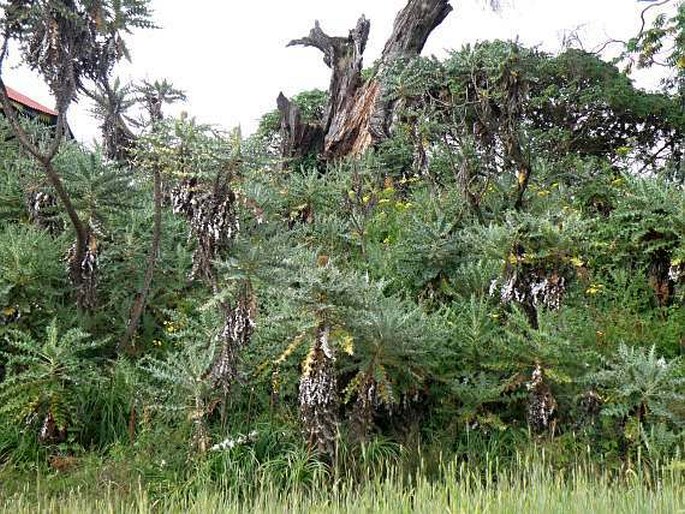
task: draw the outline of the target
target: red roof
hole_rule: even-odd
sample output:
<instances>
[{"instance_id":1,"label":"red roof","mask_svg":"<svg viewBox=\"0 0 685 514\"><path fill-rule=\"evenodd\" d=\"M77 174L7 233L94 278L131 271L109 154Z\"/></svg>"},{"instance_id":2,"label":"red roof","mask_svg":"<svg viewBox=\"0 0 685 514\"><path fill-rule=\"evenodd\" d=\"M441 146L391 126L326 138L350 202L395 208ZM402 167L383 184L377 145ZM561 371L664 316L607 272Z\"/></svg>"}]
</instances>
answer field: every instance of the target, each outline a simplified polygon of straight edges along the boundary
<instances>
[{"instance_id":1,"label":"red roof","mask_svg":"<svg viewBox=\"0 0 685 514\"><path fill-rule=\"evenodd\" d=\"M58 113L54 110L47 107L37 102L17 91L9 87L5 87L9 98L14 101L22 104L34 110L53 116L57 116Z\"/></svg>"}]
</instances>

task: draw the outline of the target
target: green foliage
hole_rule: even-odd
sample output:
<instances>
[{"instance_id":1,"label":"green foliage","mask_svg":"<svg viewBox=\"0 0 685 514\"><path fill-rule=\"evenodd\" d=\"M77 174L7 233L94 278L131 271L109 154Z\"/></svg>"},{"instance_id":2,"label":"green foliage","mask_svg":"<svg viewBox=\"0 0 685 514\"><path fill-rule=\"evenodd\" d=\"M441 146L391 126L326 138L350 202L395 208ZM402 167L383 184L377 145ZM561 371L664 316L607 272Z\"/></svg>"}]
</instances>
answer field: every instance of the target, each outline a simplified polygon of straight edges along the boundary
<instances>
[{"instance_id":1,"label":"green foliage","mask_svg":"<svg viewBox=\"0 0 685 514\"><path fill-rule=\"evenodd\" d=\"M64 149L56 161L56 165L64 179L69 185L70 194L74 199L74 206L78 211L81 218L92 226L101 229L108 225L112 217L125 210L130 210L134 200L131 184L133 180L132 172L120 168L110 163L105 162L102 155L98 153L87 153L70 145Z\"/></svg>"},{"instance_id":2,"label":"green foliage","mask_svg":"<svg viewBox=\"0 0 685 514\"><path fill-rule=\"evenodd\" d=\"M156 411L166 423L172 426L190 429L190 448L202 453L208 449L210 435L208 431L207 420L214 410L220 398L219 391L214 386L210 371L217 353L216 340L213 334L197 323L191 323L183 326L183 320L169 321L167 328L173 335L174 339L181 342L182 346L169 352L162 358L147 355L142 361L140 367L143 372L148 375L148 386L144 401L149 409Z\"/></svg>"},{"instance_id":3,"label":"green foliage","mask_svg":"<svg viewBox=\"0 0 685 514\"><path fill-rule=\"evenodd\" d=\"M134 28L153 28L149 0L79 1L66 3L61 0L51 0L45 3L23 2L2 2L0 6L4 12L3 23L3 32L6 38L16 40L20 46L25 63L41 74L53 90L61 105L84 86L86 80L99 81L107 76L116 62L123 58L128 58L128 51L123 37Z\"/></svg>"},{"instance_id":4,"label":"green foliage","mask_svg":"<svg viewBox=\"0 0 685 514\"><path fill-rule=\"evenodd\" d=\"M637 347L631 347L621 344L618 348L616 356L606 363L606 368L587 377L590 382L598 385L605 401L602 412L606 416L620 419L622 430L621 436L633 447L643 446L654 460L666 458L685 440L685 371L681 358L670 361L658 356L654 346L649 349Z\"/></svg>"},{"instance_id":5,"label":"green foliage","mask_svg":"<svg viewBox=\"0 0 685 514\"><path fill-rule=\"evenodd\" d=\"M636 416L641 422L652 423L668 422L681 429L684 423L683 412L685 405L685 377L682 362L678 359L669 362L658 356L653 345L650 349L629 347L625 345L619 345L615 358L607 364L607 368L592 375L589 380L600 385L606 392L606 405L603 410L606 415L616 417Z\"/></svg>"},{"instance_id":6,"label":"green foliage","mask_svg":"<svg viewBox=\"0 0 685 514\"><path fill-rule=\"evenodd\" d=\"M416 485L415 470L437 478L441 455L487 466L491 457L510 463L542 446L560 468L584 458L609 469L632 470L636 458L647 459L649 470L680 457L684 421L682 352L685 335L685 206L679 174L682 115L676 95L640 92L615 66L576 49L555 56L498 40L463 48L444 59L400 60L382 72L388 101L397 107L392 137L368 153L326 166L319 162L282 166L278 115L266 114L256 134L243 141L239 131L226 134L186 116L163 118L161 104L184 96L165 81L132 88L99 83L117 124L134 101L142 102L150 121L132 143L112 125L107 156L66 144L53 163L76 210L97 242L99 301L97 310L86 314L72 308L62 267L70 236L63 233L65 219L45 178L10 143L0 148L0 276L0 405L0 459L49 471L72 459L101 459L108 466L98 478L139 473L155 495L164 496L179 482L184 495L216 483L247 499L266 482L281 491L327 486L345 488L398 474ZM124 357L113 346L89 341L121 336L144 286L142 271L152 257L155 268L140 326ZM326 93L311 90L294 98L308 124L325 118ZM230 389L214 379L213 373L223 361L230 363ZM44 432L48 450L24 434L26 427ZM160 227L158 251L150 255L155 226ZM73 329L60 336L54 318ZM158 203L154 202L150 177L155 177ZM109 154L114 141L126 152ZM26 35L39 26L29 19Z\"/></svg>"},{"instance_id":7,"label":"green foliage","mask_svg":"<svg viewBox=\"0 0 685 514\"><path fill-rule=\"evenodd\" d=\"M45 232L29 226L15 225L5 225L0 232L0 309L0 326L13 319L20 320L34 330L47 317L53 316L60 307L65 295L65 280L62 263L63 246L53 239Z\"/></svg>"},{"instance_id":8,"label":"green foliage","mask_svg":"<svg viewBox=\"0 0 685 514\"><path fill-rule=\"evenodd\" d=\"M98 369L92 359L94 354L103 347L105 341L93 342L89 335L78 329L71 329L60 335L56 319L47 328L44 340L38 341L24 332L10 331L5 337L9 350L6 354L7 377L0 385L0 413L38 431L39 439L46 442L59 442L68 430L78 433L82 428L77 417L79 394L87 384L95 384L99 379Z\"/></svg>"}]
</instances>

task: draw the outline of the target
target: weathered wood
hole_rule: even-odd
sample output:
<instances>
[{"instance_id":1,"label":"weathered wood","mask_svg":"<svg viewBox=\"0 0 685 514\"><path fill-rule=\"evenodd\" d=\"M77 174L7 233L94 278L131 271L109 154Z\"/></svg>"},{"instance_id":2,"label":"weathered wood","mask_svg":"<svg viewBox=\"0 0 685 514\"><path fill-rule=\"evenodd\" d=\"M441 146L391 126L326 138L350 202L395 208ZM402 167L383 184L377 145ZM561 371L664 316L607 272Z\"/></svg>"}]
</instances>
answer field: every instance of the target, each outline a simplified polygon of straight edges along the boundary
<instances>
[{"instance_id":1,"label":"weathered wood","mask_svg":"<svg viewBox=\"0 0 685 514\"><path fill-rule=\"evenodd\" d=\"M281 93L277 100L277 106L281 116L281 133L282 137L281 146L281 155L288 160L293 159L301 158L307 155L318 155L323 147L324 137L324 132L322 126L318 124L310 124L302 122L299 108Z\"/></svg>"},{"instance_id":2,"label":"weathered wood","mask_svg":"<svg viewBox=\"0 0 685 514\"><path fill-rule=\"evenodd\" d=\"M398 15L394 23L393 31L384 48L381 60L386 64L399 57L412 57L420 54L433 30L442 23L453 9L449 3L450 0L410 0L407 5Z\"/></svg>"},{"instance_id":3,"label":"weathered wood","mask_svg":"<svg viewBox=\"0 0 685 514\"><path fill-rule=\"evenodd\" d=\"M410 0L397 17L392 34L387 41L375 76L366 83L362 82L363 55L369 35L370 23L363 15L347 37L333 37L326 34L317 21L307 37L291 41L288 46L300 45L317 48L324 54L324 62L332 71L326 115L319 125L321 131L321 147L317 155L325 162L361 152L390 136L394 104L385 99L381 74L397 58L411 58L420 54L430 34L447 16L452 10L448 0ZM312 144L313 124L303 124L298 110L281 94L278 100L284 138L284 157L304 156L317 148Z\"/></svg>"},{"instance_id":4,"label":"weathered wood","mask_svg":"<svg viewBox=\"0 0 685 514\"><path fill-rule=\"evenodd\" d=\"M307 37L291 41L288 46L300 45L317 48L324 54L324 62L332 71L329 89L329 101L324 119L321 124L324 137L323 154L324 159L347 153L349 149L347 148L349 137L339 136L345 134L349 113L353 111L357 100L357 94L362 85L361 73L363 65L363 55L368 39L370 28L370 21L362 16L346 38L329 36L322 30L318 20ZM310 135L306 129L296 129L295 134L305 136ZM304 139L303 143L310 143Z\"/></svg>"},{"instance_id":5,"label":"weathered wood","mask_svg":"<svg viewBox=\"0 0 685 514\"><path fill-rule=\"evenodd\" d=\"M382 74L396 59L410 59L420 55L430 35L446 18L453 9L449 0L410 0L404 9L397 15L391 36L386 42L381 58L378 75ZM392 131L392 121L396 103L386 99L386 96L382 90L377 96L373 112L370 117L368 129L374 142L379 142L389 137Z\"/></svg>"}]
</instances>

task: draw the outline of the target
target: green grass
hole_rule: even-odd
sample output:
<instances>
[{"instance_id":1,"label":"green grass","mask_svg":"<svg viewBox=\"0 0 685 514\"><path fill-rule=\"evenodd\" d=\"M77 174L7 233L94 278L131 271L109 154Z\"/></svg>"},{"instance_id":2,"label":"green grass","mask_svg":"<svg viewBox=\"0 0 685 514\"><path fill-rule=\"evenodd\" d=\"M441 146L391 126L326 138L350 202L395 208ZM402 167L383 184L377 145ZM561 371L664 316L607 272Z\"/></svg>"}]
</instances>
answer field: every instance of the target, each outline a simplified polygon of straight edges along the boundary
<instances>
[{"instance_id":1,"label":"green grass","mask_svg":"<svg viewBox=\"0 0 685 514\"><path fill-rule=\"evenodd\" d=\"M90 483L87 490L76 487L57 493L48 493L50 479L45 478L25 485L24 490L7 496L0 489L0 511L14 514L29 513L143 513L150 512L173 513L250 512L279 513L310 513L375 512L386 513L420 512L433 513L509 513L516 514L539 513L646 513L685 514L685 479L682 469L672 468L663 472L658 480L630 472L620 479L611 479L599 473L580 469L566 473L528 463L513 471L494 473L490 471L476 472L461 465L446 465L438 479L429 480L421 473L409 480L392 473L382 479L357 480L321 478L307 487L297 485L276 489L265 473L262 482L251 485L249 495L228 476L224 486L215 482L194 485L161 495L151 494L141 485L126 488L105 486L99 491Z\"/></svg>"}]
</instances>

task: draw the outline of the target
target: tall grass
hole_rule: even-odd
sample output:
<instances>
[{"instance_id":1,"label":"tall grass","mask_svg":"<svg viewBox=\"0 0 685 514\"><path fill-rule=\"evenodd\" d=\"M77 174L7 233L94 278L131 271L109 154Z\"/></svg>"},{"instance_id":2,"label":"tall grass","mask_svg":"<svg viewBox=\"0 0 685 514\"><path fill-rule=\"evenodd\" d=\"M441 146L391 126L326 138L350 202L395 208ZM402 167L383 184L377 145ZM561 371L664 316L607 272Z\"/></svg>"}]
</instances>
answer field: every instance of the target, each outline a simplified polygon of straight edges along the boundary
<instances>
[{"instance_id":1,"label":"tall grass","mask_svg":"<svg viewBox=\"0 0 685 514\"><path fill-rule=\"evenodd\" d=\"M386 513L422 512L477 513L596 513L600 514L643 513L685 514L685 470L672 467L661 472L659 478L642 476L640 472L631 473L621 479L611 478L600 471L577 468L566 472L556 471L541 463L529 461L507 471L491 466L476 471L463 464L451 463L444 465L438 478L430 480L421 472L408 477L391 468L382 476L360 481L317 474L308 485L294 483L284 487L268 467L263 469L257 482L239 484L230 476L192 488L181 487L164 495L153 495L141 484L127 489L105 487L101 491L76 488L54 495L44 492L40 481L6 498L0 491L0 511L15 514L42 512L57 513L144 513L149 512L220 513L311 513L373 512Z\"/></svg>"}]
</instances>

